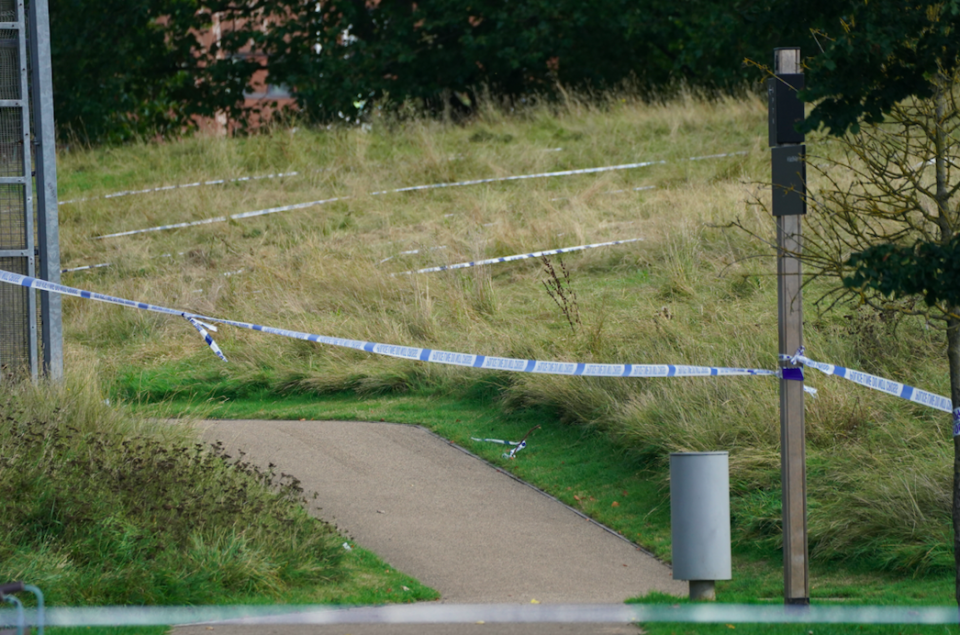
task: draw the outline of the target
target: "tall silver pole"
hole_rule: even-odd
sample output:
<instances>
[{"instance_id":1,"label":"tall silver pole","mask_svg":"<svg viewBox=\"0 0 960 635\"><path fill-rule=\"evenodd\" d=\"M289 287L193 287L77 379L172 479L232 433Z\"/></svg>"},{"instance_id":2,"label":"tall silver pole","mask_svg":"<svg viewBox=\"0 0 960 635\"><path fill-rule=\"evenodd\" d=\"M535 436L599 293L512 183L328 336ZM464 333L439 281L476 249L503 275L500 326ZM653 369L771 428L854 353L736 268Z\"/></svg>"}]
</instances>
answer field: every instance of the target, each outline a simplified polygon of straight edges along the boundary
<instances>
[{"instance_id":1,"label":"tall silver pole","mask_svg":"<svg viewBox=\"0 0 960 635\"><path fill-rule=\"evenodd\" d=\"M60 283L60 262L55 134L50 42L49 14L47 0L31 0L29 4L30 15L28 20L31 68L31 102L35 132L35 149L39 274L40 279ZM42 342L44 370L55 381L63 376L63 351L61 295L41 291Z\"/></svg>"},{"instance_id":2,"label":"tall silver pole","mask_svg":"<svg viewBox=\"0 0 960 635\"><path fill-rule=\"evenodd\" d=\"M806 210L803 135L795 130L796 123L804 119L803 105L796 96L796 91L804 87L799 48L775 49L775 75L771 84L772 208L776 220L778 252L778 319L779 351L782 357L795 355L803 344L802 325L801 219ZM806 494L804 400L802 369L789 361L783 361L781 365L780 400L784 580L784 603L809 605L809 583Z\"/></svg>"},{"instance_id":3,"label":"tall silver pole","mask_svg":"<svg viewBox=\"0 0 960 635\"><path fill-rule=\"evenodd\" d=\"M780 403L784 580L785 601L789 604L809 604L809 597L805 457L805 433L803 381L780 378ZM778 259L778 284L779 348L781 354L792 355L802 346L802 333L801 264L798 256L802 246L800 216L785 216L777 218L777 236L780 253Z\"/></svg>"}]
</instances>

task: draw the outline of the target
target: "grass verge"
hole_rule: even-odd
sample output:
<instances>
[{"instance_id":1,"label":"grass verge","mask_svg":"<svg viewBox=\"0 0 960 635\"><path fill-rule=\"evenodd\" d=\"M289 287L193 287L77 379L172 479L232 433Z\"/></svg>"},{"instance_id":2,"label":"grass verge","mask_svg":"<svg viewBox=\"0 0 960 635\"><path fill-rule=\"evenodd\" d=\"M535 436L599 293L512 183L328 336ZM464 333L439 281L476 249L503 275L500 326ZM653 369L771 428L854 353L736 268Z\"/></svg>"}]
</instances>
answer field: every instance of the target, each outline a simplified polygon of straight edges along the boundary
<instances>
[{"instance_id":1,"label":"grass verge","mask_svg":"<svg viewBox=\"0 0 960 635\"><path fill-rule=\"evenodd\" d=\"M89 201L63 206L64 261L115 263L71 278L75 286L186 310L341 337L482 354L547 360L674 364L770 368L776 367L776 286L768 247L774 224L760 205L770 194L760 186L768 171L763 104L752 98L647 104L627 96L595 104L580 101L558 110L533 109L510 114L492 110L460 127L431 121L373 122L372 129L284 130L245 140L195 138L178 143L92 151L64 157L64 174L102 183L87 193L101 193L114 174L132 189L151 178L173 183L197 180L196 165L229 176L259 167L268 172L298 171L300 176ZM632 380L518 374L496 377L226 328L214 337L231 363L221 364L184 321L67 297L65 334L78 354L100 359L103 374L135 387L139 372L171 385L148 398L182 395L184 374L203 392L232 396L266 388L277 395L382 394L420 389L454 395L494 381L510 407L547 407L564 422L603 432L662 472L670 451L728 450L741 539L779 547L777 382L760 378ZM949 416L813 373L806 380L821 393L807 402L811 554L816 561L858 563L906 575L952 568L949 479L952 449ZM848 304L807 313L804 337L811 358L873 373L942 394L947 392L942 334L921 321ZM643 241L552 258L419 276L390 276L420 266L635 237ZM328 205L176 231L91 241L94 234L338 196L348 197ZM371 196L369 192L416 184L640 161L646 168ZM804 289L809 299L829 290L817 280ZM741 151L748 153L695 161L687 158ZM481 130L512 140L490 144ZM760 239L729 227L735 220ZM65 175L64 186L80 192L80 185Z\"/></svg>"},{"instance_id":2,"label":"grass verge","mask_svg":"<svg viewBox=\"0 0 960 635\"><path fill-rule=\"evenodd\" d=\"M49 606L307 603L368 604L436 599L437 594L361 549L346 550L336 528L307 514L304 493L295 477L257 468L239 457L229 457L218 447L194 443L184 432L129 416L128 410L107 406L92 375L72 373L63 385L3 384L0 389L3 418L0 422L0 579L29 581L44 590Z\"/></svg>"}]
</instances>

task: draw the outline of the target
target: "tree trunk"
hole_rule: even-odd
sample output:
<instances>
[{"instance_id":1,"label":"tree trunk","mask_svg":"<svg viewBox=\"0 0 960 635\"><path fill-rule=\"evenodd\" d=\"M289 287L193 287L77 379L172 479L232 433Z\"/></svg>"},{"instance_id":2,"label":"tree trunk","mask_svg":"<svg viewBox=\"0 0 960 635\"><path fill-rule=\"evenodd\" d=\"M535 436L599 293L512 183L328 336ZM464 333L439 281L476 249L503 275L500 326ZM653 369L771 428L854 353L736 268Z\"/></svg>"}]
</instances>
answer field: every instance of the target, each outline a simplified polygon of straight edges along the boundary
<instances>
[{"instance_id":1,"label":"tree trunk","mask_svg":"<svg viewBox=\"0 0 960 635\"><path fill-rule=\"evenodd\" d=\"M956 582L955 591L958 607L960 607L960 437L957 427L960 423L957 419L960 408L960 319L950 318L948 322L947 338L948 348L947 352L949 365L951 397L954 414L953 426L954 434L953 438L955 451L954 466L953 499L952 515L954 531L954 543L956 574ZM957 307L954 312L960 311Z\"/></svg>"},{"instance_id":2,"label":"tree trunk","mask_svg":"<svg viewBox=\"0 0 960 635\"><path fill-rule=\"evenodd\" d=\"M960 317L947 317L947 353L950 377L951 401L953 412L954 465L952 515L954 535L955 569L955 598L960 609L960 433L958 417L960 410ZM946 173L948 140L943 126L947 110L946 87L949 83L947 78L938 73L935 88L935 102L936 124L934 139L934 153L936 188L936 199L938 207L937 219L940 231L939 236L941 244L945 245L953 238L955 214L951 212ZM949 306L949 313L954 316L960 315L960 307Z\"/></svg>"}]
</instances>

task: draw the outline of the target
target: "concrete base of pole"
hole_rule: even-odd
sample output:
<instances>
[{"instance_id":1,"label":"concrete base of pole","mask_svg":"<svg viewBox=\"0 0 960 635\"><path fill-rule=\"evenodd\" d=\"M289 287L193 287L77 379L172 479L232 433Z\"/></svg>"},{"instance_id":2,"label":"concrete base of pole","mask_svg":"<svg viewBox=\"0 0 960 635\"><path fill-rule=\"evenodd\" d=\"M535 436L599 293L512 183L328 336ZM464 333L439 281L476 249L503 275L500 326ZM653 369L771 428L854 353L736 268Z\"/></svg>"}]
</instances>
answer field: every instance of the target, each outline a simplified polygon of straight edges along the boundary
<instances>
[{"instance_id":1,"label":"concrete base of pole","mask_svg":"<svg viewBox=\"0 0 960 635\"><path fill-rule=\"evenodd\" d=\"M692 600L701 600L714 601L716 598L715 585L715 581L711 580L691 580L689 583L689 598Z\"/></svg>"}]
</instances>

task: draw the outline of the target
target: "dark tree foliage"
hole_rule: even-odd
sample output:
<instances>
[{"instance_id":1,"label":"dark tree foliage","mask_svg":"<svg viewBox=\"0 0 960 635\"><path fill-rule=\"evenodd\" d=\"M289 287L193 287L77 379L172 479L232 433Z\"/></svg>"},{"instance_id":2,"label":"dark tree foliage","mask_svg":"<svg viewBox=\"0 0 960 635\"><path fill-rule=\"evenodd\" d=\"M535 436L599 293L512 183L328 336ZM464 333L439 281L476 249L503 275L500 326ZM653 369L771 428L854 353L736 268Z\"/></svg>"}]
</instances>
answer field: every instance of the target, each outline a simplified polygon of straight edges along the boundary
<instances>
[{"instance_id":1,"label":"dark tree foliage","mask_svg":"<svg viewBox=\"0 0 960 635\"><path fill-rule=\"evenodd\" d=\"M95 11L91 3L80 0L53 0L50 4L54 90L57 123L63 128L69 127L84 135L100 138L111 128L123 127L127 120L138 118L143 127L164 130L176 112L167 112L175 107L167 93L167 82L156 82L156 71L164 64L166 55L162 31L149 25L149 0L104 0ZM104 16L110 16L109 28Z\"/></svg>"},{"instance_id":2,"label":"dark tree foliage","mask_svg":"<svg viewBox=\"0 0 960 635\"><path fill-rule=\"evenodd\" d=\"M360 0L328 0L318 12L314 2L263 38L263 47L270 52L270 73L296 89L300 105L311 117L321 120L355 116L372 99L390 98L394 104L411 97L434 109L444 108L446 98L469 111L478 90L485 88L498 97L556 93L558 86L602 90L629 80L656 95L680 81L692 86L723 90L741 86L752 77L743 60L768 58L770 49L785 42L811 46L810 28L836 14L836 3L814 0L801 9L798 3L781 0L696 0L680 3L658 0L605 0L587 3L573 0L454 0L375 2ZM302 44L313 37L310 47Z\"/></svg>"},{"instance_id":3,"label":"dark tree foliage","mask_svg":"<svg viewBox=\"0 0 960 635\"><path fill-rule=\"evenodd\" d=\"M195 34L210 29L213 11L222 10L228 16L239 11L246 15L256 15L259 3L242 3L239 10L229 2L202 3L193 0L50 0L55 116L60 132L95 141L122 141L137 135L165 134L181 130L196 115L209 116L220 110L239 116L242 93L258 63L235 55L249 39L244 32L226 33L220 47L202 51Z\"/></svg>"},{"instance_id":4,"label":"dark tree foliage","mask_svg":"<svg viewBox=\"0 0 960 635\"><path fill-rule=\"evenodd\" d=\"M883 152L860 155L873 205L834 210L847 217L855 235L871 215L886 216L886 223L842 262L842 285L857 291L865 302L878 295L906 299L908 312L931 314L908 306L912 295L937 311L946 328L946 346L954 419L953 544L956 560L955 597L960 604L960 432L960 294L957 283L960 272L960 220L957 213L955 164L960 60L960 0L861 0L852 4L830 31L824 52L809 63L808 89L800 95L807 101L819 101L804 126L809 130L823 127L850 145L883 131L888 141L876 147ZM922 167L933 165L933 179L922 177ZM922 132L922 144L908 143L916 130ZM884 196L893 192L900 205L889 205ZM919 156L910 150L921 147Z\"/></svg>"},{"instance_id":5,"label":"dark tree foliage","mask_svg":"<svg viewBox=\"0 0 960 635\"><path fill-rule=\"evenodd\" d=\"M271 72L284 76L296 89L302 107L313 117L324 121L340 114L355 115L355 104L389 95L395 102L414 97L436 107L446 94L456 91L458 104L469 109L472 91L485 85L493 94L509 96L551 90L555 84L604 86L635 75L643 81L662 82L668 78L662 70L670 64L665 36L653 42L645 36L654 25L665 35L674 29L667 17L641 4L627 0L609 0L593 3L535 0L508 2L504 0L440 0L432 2L384 2L375 7L361 1L333 0L323 4L323 12L314 15L319 55L299 45L298 52L271 53ZM282 34L293 50L302 36L288 30ZM298 30L303 23L289 23Z\"/></svg>"},{"instance_id":6,"label":"dark tree foliage","mask_svg":"<svg viewBox=\"0 0 960 635\"><path fill-rule=\"evenodd\" d=\"M409 97L436 111L452 104L467 112L476 104L476 91L487 89L495 97L557 94L558 86L602 90L630 80L653 97L680 83L719 91L740 87L756 75L743 61L767 59L773 46L798 45L813 51L810 29L833 21L843 3L814 0L801 4L790 0L693 0L681 3L664 0L433 0L429 2L342 0L51 0L55 95L58 126L93 140L122 140L131 136L178 132L196 116L225 112L234 120L244 121L242 93L256 69L267 67L272 83L291 87L302 115L320 122L359 115L373 100L398 104ZM215 14L223 26L220 46L207 50L200 47L195 34L211 30ZM250 51L265 53L266 57L247 56Z\"/></svg>"},{"instance_id":7,"label":"dark tree foliage","mask_svg":"<svg viewBox=\"0 0 960 635\"><path fill-rule=\"evenodd\" d=\"M833 134L842 135L848 130L857 132L860 121L879 124L894 105L908 97L928 98L933 96L935 75L939 72L950 74L960 61L960 0L946 0L941 2L890 0L861 0L850 5L822 36L826 49L810 61L808 87L801 95L805 101L819 101L803 126L808 131L824 126Z\"/></svg>"},{"instance_id":8,"label":"dark tree foliage","mask_svg":"<svg viewBox=\"0 0 960 635\"><path fill-rule=\"evenodd\" d=\"M865 0L851 4L829 33L823 33L826 49L810 61L808 88L800 94L806 101L819 101L803 125L806 131L824 127L832 134L842 136L848 131L859 132L861 122L880 125L898 104L908 98L933 99L945 79L953 75L960 64L960 0L920 1ZM941 299L959 307L958 293L949 291L949 276L960 272L960 250L951 227L941 233L939 242L919 242L912 246L881 244L861 253L853 254L847 264L855 268L855 274L842 280L847 288L871 288L893 296L922 295L931 305Z\"/></svg>"},{"instance_id":9,"label":"dark tree foliage","mask_svg":"<svg viewBox=\"0 0 960 635\"><path fill-rule=\"evenodd\" d=\"M892 244L879 244L852 255L847 264L853 268L853 273L843 279L844 286L854 289L871 288L886 296L899 298L920 295L929 307L942 302L960 307L960 235L956 235L944 245L935 243L919 242L912 246L900 246Z\"/></svg>"}]
</instances>

